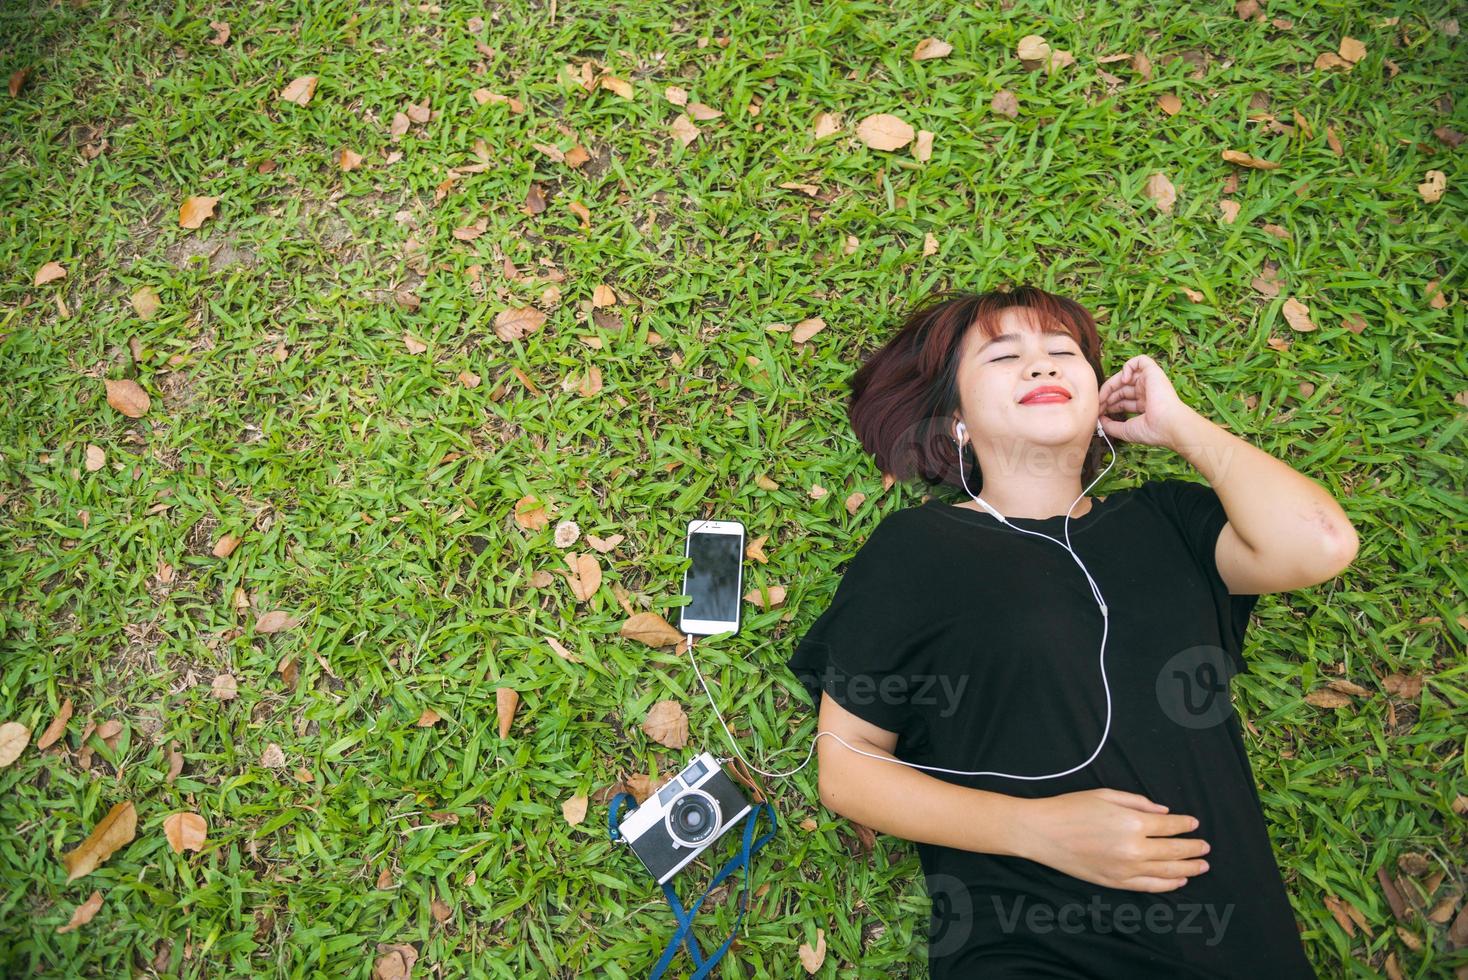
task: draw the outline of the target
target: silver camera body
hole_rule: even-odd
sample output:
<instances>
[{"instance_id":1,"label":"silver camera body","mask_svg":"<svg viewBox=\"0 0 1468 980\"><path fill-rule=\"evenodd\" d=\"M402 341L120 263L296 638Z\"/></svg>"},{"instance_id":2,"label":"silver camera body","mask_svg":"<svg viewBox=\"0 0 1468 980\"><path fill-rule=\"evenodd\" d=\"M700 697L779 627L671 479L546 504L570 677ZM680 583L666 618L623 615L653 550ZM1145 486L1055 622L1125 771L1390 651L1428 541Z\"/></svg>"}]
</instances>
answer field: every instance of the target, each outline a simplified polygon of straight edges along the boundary
<instances>
[{"instance_id":1,"label":"silver camera body","mask_svg":"<svg viewBox=\"0 0 1468 980\"><path fill-rule=\"evenodd\" d=\"M661 886L750 812L752 807L739 788L710 753L704 751L683 770L663 784L619 824L619 833Z\"/></svg>"}]
</instances>

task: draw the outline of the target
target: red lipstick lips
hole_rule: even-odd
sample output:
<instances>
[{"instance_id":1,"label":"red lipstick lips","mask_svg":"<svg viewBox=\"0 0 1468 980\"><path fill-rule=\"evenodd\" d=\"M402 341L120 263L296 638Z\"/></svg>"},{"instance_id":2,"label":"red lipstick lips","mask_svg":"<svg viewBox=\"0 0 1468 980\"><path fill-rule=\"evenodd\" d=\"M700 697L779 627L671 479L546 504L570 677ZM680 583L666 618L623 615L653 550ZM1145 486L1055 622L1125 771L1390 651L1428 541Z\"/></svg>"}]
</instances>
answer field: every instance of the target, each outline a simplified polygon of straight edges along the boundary
<instances>
[{"instance_id":1,"label":"red lipstick lips","mask_svg":"<svg viewBox=\"0 0 1468 980\"><path fill-rule=\"evenodd\" d=\"M1070 393L1060 386L1046 385L1032 390L1020 399L1020 404L1045 403L1058 403L1070 401Z\"/></svg>"}]
</instances>

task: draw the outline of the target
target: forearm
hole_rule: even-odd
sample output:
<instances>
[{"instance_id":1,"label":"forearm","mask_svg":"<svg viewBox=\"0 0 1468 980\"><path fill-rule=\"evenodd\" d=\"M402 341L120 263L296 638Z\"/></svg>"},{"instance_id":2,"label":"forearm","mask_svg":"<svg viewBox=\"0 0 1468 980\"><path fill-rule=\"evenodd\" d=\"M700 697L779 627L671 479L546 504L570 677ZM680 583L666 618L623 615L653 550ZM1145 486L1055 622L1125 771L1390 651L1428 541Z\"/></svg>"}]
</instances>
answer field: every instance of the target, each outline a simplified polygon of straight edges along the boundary
<instances>
[{"instance_id":1,"label":"forearm","mask_svg":"<svg viewBox=\"0 0 1468 980\"><path fill-rule=\"evenodd\" d=\"M976 852L1020 856L1025 809L1031 800L955 785L918 769L863 756L829 737L822 739L820 762L820 801L831 811L868 827L904 839ZM895 757L870 744L853 742L860 750L890 759Z\"/></svg>"},{"instance_id":2,"label":"forearm","mask_svg":"<svg viewBox=\"0 0 1468 980\"><path fill-rule=\"evenodd\" d=\"M1325 488L1286 464L1190 409L1174 434L1172 447L1198 470L1217 494L1235 532L1255 554L1297 564L1304 555L1321 555L1329 565L1338 555L1355 553L1358 537L1345 512Z\"/></svg>"}]
</instances>

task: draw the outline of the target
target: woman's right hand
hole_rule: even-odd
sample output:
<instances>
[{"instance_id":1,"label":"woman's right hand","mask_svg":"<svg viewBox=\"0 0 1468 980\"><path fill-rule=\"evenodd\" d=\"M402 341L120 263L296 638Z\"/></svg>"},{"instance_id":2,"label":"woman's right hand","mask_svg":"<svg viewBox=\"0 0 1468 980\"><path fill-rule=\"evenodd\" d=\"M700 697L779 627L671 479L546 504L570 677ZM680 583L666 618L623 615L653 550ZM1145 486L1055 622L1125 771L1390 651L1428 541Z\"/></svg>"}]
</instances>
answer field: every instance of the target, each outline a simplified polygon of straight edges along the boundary
<instances>
[{"instance_id":1,"label":"woman's right hand","mask_svg":"<svg viewBox=\"0 0 1468 980\"><path fill-rule=\"evenodd\" d=\"M1138 794L1103 788L1029 800L1030 811L1024 832L1023 856L1087 882L1113 888L1150 892L1170 891L1186 884L1187 878L1207 871L1207 862L1198 859L1210 849L1203 839L1170 837L1196 829L1197 821L1189 815L1166 813L1163 807Z\"/></svg>"}]
</instances>

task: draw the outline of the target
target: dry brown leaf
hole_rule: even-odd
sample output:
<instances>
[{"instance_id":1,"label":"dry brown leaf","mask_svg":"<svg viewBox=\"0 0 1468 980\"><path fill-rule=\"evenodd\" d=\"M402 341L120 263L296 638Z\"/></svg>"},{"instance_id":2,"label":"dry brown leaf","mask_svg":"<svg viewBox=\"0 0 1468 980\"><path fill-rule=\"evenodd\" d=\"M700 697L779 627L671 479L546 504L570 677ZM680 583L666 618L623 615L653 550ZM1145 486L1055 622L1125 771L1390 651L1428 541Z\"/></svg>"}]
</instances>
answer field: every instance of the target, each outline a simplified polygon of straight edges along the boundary
<instances>
[{"instance_id":1,"label":"dry brown leaf","mask_svg":"<svg viewBox=\"0 0 1468 980\"><path fill-rule=\"evenodd\" d=\"M1441 288L1440 280L1434 279L1427 283L1424 290L1430 307L1434 309L1444 309L1448 304L1447 298Z\"/></svg>"},{"instance_id":2,"label":"dry brown leaf","mask_svg":"<svg viewBox=\"0 0 1468 980\"><path fill-rule=\"evenodd\" d=\"M547 637L546 641L558 656L567 661L578 664L583 663L582 659L568 649L558 640L554 637Z\"/></svg>"},{"instance_id":3,"label":"dry brown leaf","mask_svg":"<svg viewBox=\"0 0 1468 980\"><path fill-rule=\"evenodd\" d=\"M1222 157L1225 161L1254 169L1267 170L1277 169L1281 166L1279 163L1255 157L1245 152L1232 150L1222 150Z\"/></svg>"},{"instance_id":4,"label":"dry brown leaf","mask_svg":"<svg viewBox=\"0 0 1468 980\"><path fill-rule=\"evenodd\" d=\"M344 172L348 172L358 169L362 164L364 159L363 155L348 148L342 148L337 155L337 160L339 168Z\"/></svg>"},{"instance_id":5,"label":"dry brown leaf","mask_svg":"<svg viewBox=\"0 0 1468 980\"><path fill-rule=\"evenodd\" d=\"M166 778L166 782L172 783L181 772L184 760L182 754L177 750L176 743L171 742L168 749L169 763L169 768Z\"/></svg>"},{"instance_id":6,"label":"dry brown leaf","mask_svg":"<svg viewBox=\"0 0 1468 980\"><path fill-rule=\"evenodd\" d=\"M146 322L154 317L161 306L161 300L159 295L152 286L143 286L133 293L130 299L131 304L138 317Z\"/></svg>"},{"instance_id":7,"label":"dry brown leaf","mask_svg":"<svg viewBox=\"0 0 1468 980\"><path fill-rule=\"evenodd\" d=\"M174 852L180 854L187 850L202 851L207 839L207 823L202 816L194 812L183 811L170 814L164 821L164 830L167 841Z\"/></svg>"},{"instance_id":8,"label":"dry brown leaf","mask_svg":"<svg viewBox=\"0 0 1468 980\"><path fill-rule=\"evenodd\" d=\"M813 134L815 139L819 140L830 136L840 131L841 127L840 116L827 112L821 112L817 117L813 126Z\"/></svg>"},{"instance_id":9,"label":"dry brown leaf","mask_svg":"<svg viewBox=\"0 0 1468 980\"><path fill-rule=\"evenodd\" d=\"M69 696L63 702L56 716L44 731L36 743L37 750L44 749L56 742L64 734L66 726L73 714L73 705L72 700Z\"/></svg>"},{"instance_id":10,"label":"dry brown leaf","mask_svg":"<svg viewBox=\"0 0 1468 980\"><path fill-rule=\"evenodd\" d=\"M1229 200L1223 200L1219 202L1219 207L1223 217L1224 223L1230 224L1234 223L1240 212L1240 206L1237 201Z\"/></svg>"},{"instance_id":11,"label":"dry brown leaf","mask_svg":"<svg viewBox=\"0 0 1468 980\"><path fill-rule=\"evenodd\" d=\"M103 898L100 890L94 890L85 902L76 908L67 924L57 927L56 934L65 934L91 922L103 904Z\"/></svg>"},{"instance_id":12,"label":"dry brown leaf","mask_svg":"<svg viewBox=\"0 0 1468 980\"><path fill-rule=\"evenodd\" d=\"M824 929L818 927L817 932L818 936L816 945L813 949L808 943L802 943L798 949L798 954L803 966L808 974L814 974L820 971L826 957L826 943L824 937Z\"/></svg>"},{"instance_id":13,"label":"dry brown leaf","mask_svg":"<svg viewBox=\"0 0 1468 980\"><path fill-rule=\"evenodd\" d=\"M1288 230L1277 224L1267 223L1262 226L1262 230L1269 234L1282 240L1288 241L1292 239L1292 235Z\"/></svg>"},{"instance_id":14,"label":"dry brown leaf","mask_svg":"<svg viewBox=\"0 0 1468 980\"><path fill-rule=\"evenodd\" d=\"M437 723L442 717L431 708L424 708L416 722L416 727L430 727Z\"/></svg>"},{"instance_id":15,"label":"dry brown leaf","mask_svg":"<svg viewBox=\"0 0 1468 980\"><path fill-rule=\"evenodd\" d=\"M1158 98L1157 103L1160 108L1169 116L1174 116L1181 110L1182 106L1180 98L1175 93L1165 93Z\"/></svg>"},{"instance_id":16,"label":"dry brown leaf","mask_svg":"<svg viewBox=\"0 0 1468 980\"><path fill-rule=\"evenodd\" d=\"M1315 70L1325 70L1343 67L1349 69L1353 66L1334 52L1327 51L1318 55L1313 64Z\"/></svg>"},{"instance_id":17,"label":"dry brown leaf","mask_svg":"<svg viewBox=\"0 0 1468 980\"><path fill-rule=\"evenodd\" d=\"M450 920L453 915L453 910L445 903L436 897L431 900L430 910L435 920L441 924Z\"/></svg>"},{"instance_id":18,"label":"dry brown leaf","mask_svg":"<svg viewBox=\"0 0 1468 980\"><path fill-rule=\"evenodd\" d=\"M768 558L763 549L764 544L768 539L769 535L762 535L746 543L745 553L746 557L764 564L768 563Z\"/></svg>"},{"instance_id":19,"label":"dry brown leaf","mask_svg":"<svg viewBox=\"0 0 1468 980\"><path fill-rule=\"evenodd\" d=\"M685 107L685 111L694 121L710 121L722 117L724 113L700 102L689 102Z\"/></svg>"},{"instance_id":20,"label":"dry brown leaf","mask_svg":"<svg viewBox=\"0 0 1468 980\"><path fill-rule=\"evenodd\" d=\"M149 396L138 383L129 379L105 379L106 401L113 408L125 416L132 418L140 418L149 410L151 403Z\"/></svg>"},{"instance_id":21,"label":"dry brown leaf","mask_svg":"<svg viewBox=\"0 0 1468 980\"><path fill-rule=\"evenodd\" d=\"M295 78L279 93L279 100L301 106L308 105L317 87L318 78L314 75L308 75Z\"/></svg>"},{"instance_id":22,"label":"dry brown leaf","mask_svg":"<svg viewBox=\"0 0 1468 980\"><path fill-rule=\"evenodd\" d=\"M580 825L584 820L588 809L589 797L585 795L575 795L562 802L563 816L568 825Z\"/></svg>"},{"instance_id":23,"label":"dry brown leaf","mask_svg":"<svg viewBox=\"0 0 1468 980\"><path fill-rule=\"evenodd\" d=\"M656 612L642 612L630 616L619 629L619 635L625 638L639 641L649 646L658 647L680 644L685 636Z\"/></svg>"},{"instance_id":24,"label":"dry brown leaf","mask_svg":"<svg viewBox=\"0 0 1468 980\"><path fill-rule=\"evenodd\" d=\"M612 75L602 75L598 80L599 86L625 99L634 99L634 90L631 82Z\"/></svg>"},{"instance_id":25,"label":"dry brown leaf","mask_svg":"<svg viewBox=\"0 0 1468 980\"><path fill-rule=\"evenodd\" d=\"M1425 177L1425 182L1416 186L1419 194L1426 203L1435 203L1441 199L1446 189L1446 175L1444 171L1438 170L1427 170Z\"/></svg>"},{"instance_id":26,"label":"dry brown leaf","mask_svg":"<svg viewBox=\"0 0 1468 980\"><path fill-rule=\"evenodd\" d=\"M1308 306L1293 298L1289 298L1284 302L1282 310L1283 314L1290 327L1298 332L1307 332L1317 329L1310 318Z\"/></svg>"},{"instance_id":27,"label":"dry brown leaf","mask_svg":"<svg viewBox=\"0 0 1468 980\"><path fill-rule=\"evenodd\" d=\"M1343 147L1337 135L1333 126L1328 124L1326 127L1326 135L1327 143L1333 154L1339 157L1343 155Z\"/></svg>"},{"instance_id":28,"label":"dry brown leaf","mask_svg":"<svg viewBox=\"0 0 1468 980\"><path fill-rule=\"evenodd\" d=\"M547 319L547 315L540 310L530 307L514 307L503 310L496 316L493 329L497 337L505 341L518 340L540 329Z\"/></svg>"},{"instance_id":29,"label":"dry brown leaf","mask_svg":"<svg viewBox=\"0 0 1468 980\"><path fill-rule=\"evenodd\" d=\"M237 679L228 673L221 673L215 677L211 685L211 695L218 700L231 700L236 698L238 693Z\"/></svg>"},{"instance_id":30,"label":"dry brown leaf","mask_svg":"<svg viewBox=\"0 0 1468 980\"><path fill-rule=\"evenodd\" d=\"M645 734L654 741L671 748L680 749L686 746L689 734L688 717L679 703L674 700L662 700L652 706L640 727Z\"/></svg>"},{"instance_id":31,"label":"dry brown leaf","mask_svg":"<svg viewBox=\"0 0 1468 980\"><path fill-rule=\"evenodd\" d=\"M1019 107L1017 96L1009 90L1001 89L991 98L991 111L998 115L1002 115L1011 119L1017 118Z\"/></svg>"},{"instance_id":32,"label":"dry brown leaf","mask_svg":"<svg viewBox=\"0 0 1468 980\"><path fill-rule=\"evenodd\" d=\"M671 126L672 134L679 143L686 147L696 140L702 132L686 114L680 114L673 119Z\"/></svg>"},{"instance_id":33,"label":"dry brown leaf","mask_svg":"<svg viewBox=\"0 0 1468 980\"><path fill-rule=\"evenodd\" d=\"M405 331L402 336L403 343L410 354L415 355L422 354L428 350L428 345L411 333Z\"/></svg>"},{"instance_id":34,"label":"dry brown leaf","mask_svg":"<svg viewBox=\"0 0 1468 980\"><path fill-rule=\"evenodd\" d=\"M294 628L300 623L300 619L287 612L279 610L274 610L265 613L257 618L254 627L255 632L261 634L273 634Z\"/></svg>"},{"instance_id":35,"label":"dry brown leaf","mask_svg":"<svg viewBox=\"0 0 1468 980\"><path fill-rule=\"evenodd\" d=\"M532 495L527 495L516 502L514 510L514 519L517 525L527 530L536 531L543 529L547 524L549 520L544 503Z\"/></svg>"},{"instance_id":36,"label":"dry brown leaf","mask_svg":"<svg viewBox=\"0 0 1468 980\"><path fill-rule=\"evenodd\" d=\"M181 227L188 229L195 229L200 228L204 221L214 216L215 208L220 198L205 196L190 196L185 199L180 207L179 214L179 223Z\"/></svg>"},{"instance_id":37,"label":"dry brown leaf","mask_svg":"<svg viewBox=\"0 0 1468 980\"><path fill-rule=\"evenodd\" d=\"M615 305L618 300L616 293L608 284L601 283L594 288L592 299L592 308L605 308Z\"/></svg>"},{"instance_id":38,"label":"dry brown leaf","mask_svg":"<svg viewBox=\"0 0 1468 980\"><path fill-rule=\"evenodd\" d=\"M520 699L517 691L513 688L500 686L496 690L496 701L499 738L504 739L508 737Z\"/></svg>"},{"instance_id":39,"label":"dry brown leaf","mask_svg":"<svg viewBox=\"0 0 1468 980\"><path fill-rule=\"evenodd\" d=\"M954 47L943 40L933 37L928 37L918 42L913 54L913 60L925 60L942 58L952 53Z\"/></svg>"},{"instance_id":40,"label":"dry brown leaf","mask_svg":"<svg viewBox=\"0 0 1468 980\"><path fill-rule=\"evenodd\" d=\"M1151 80L1153 71L1150 60L1143 52L1136 52L1132 58L1132 69L1144 80Z\"/></svg>"},{"instance_id":41,"label":"dry brown leaf","mask_svg":"<svg viewBox=\"0 0 1468 980\"><path fill-rule=\"evenodd\" d=\"M17 98L20 91L31 71L31 67L26 67L15 70L10 76L8 84L8 92L11 98Z\"/></svg>"},{"instance_id":42,"label":"dry brown leaf","mask_svg":"<svg viewBox=\"0 0 1468 980\"><path fill-rule=\"evenodd\" d=\"M30 728L18 722L7 722L0 726L0 768L8 767L16 761L29 743L30 735Z\"/></svg>"},{"instance_id":43,"label":"dry brown leaf","mask_svg":"<svg viewBox=\"0 0 1468 980\"><path fill-rule=\"evenodd\" d=\"M625 782L626 791L632 794L636 802L640 804L648 799L656 788L655 780L647 774L635 774L628 777Z\"/></svg>"},{"instance_id":44,"label":"dry brown leaf","mask_svg":"<svg viewBox=\"0 0 1468 980\"><path fill-rule=\"evenodd\" d=\"M604 554L610 552L626 538L621 534L616 534L606 538L602 538L588 533L586 537L587 542L597 551Z\"/></svg>"},{"instance_id":45,"label":"dry brown leaf","mask_svg":"<svg viewBox=\"0 0 1468 980\"><path fill-rule=\"evenodd\" d=\"M285 768L287 762L282 748L276 743L271 742L267 744L260 757L260 766L277 769Z\"/></svg>"},{"instance_id":46,"label":"dry brown leaf","mask_svg":"<svg viewBox=\"0 0 1468 980\"><path fill-rule=\"evenodd\" d=\"M78 846L62 855L62 860L68 871L68 883L93 871L119 849L135 838L136 824L136 811L131 801L124 801L114 805L107 814Z\"/></svg>"},{"instance_id":47,"label":"dry brown leaf","mask_svg":"<svg viewBox=\"0 0 1468 980\"><path fill-rule=\"evenodd\" d=\"M865 117L858 123L855 134L860 141L872 149L888 151L899 149L912 141L915 134L913 127L895 115L879 113Z\"/></svg>"},{"instance_id":48,"label":"dry brown leaf","mask_svg":"<svg viewBox=\"0 0 1468 980\"><path fill-rule=\"evenodd\" d=\"M208 39L208 43L215 46L223 46L229 39L231 35L231 30L230 26L227 22L219 21L209 21L209 27L216 32L214 36Z\"/></svg>"},{"instance_id":49,"label":"dry brown leaf","mask_svg":"<svg viewBox=\"0 0 1468 980\"><path fill-rule=\"evenodd\" d=\"M778 584L761 589L753 589L744 595L745 600L766 610L782 606L786 597L786 588ZM768 603L765 597L768 593Z\"/></svg>"},{"instance_id":50,"label":"dry brown leaf","mask_svg":"<svg viewBox=\"0 0 1468 980\"><path fill-rule=\"evenodd\" d=\"M1176 201L1176 191L1174 186L1167 177L1159 172L1153 174L1149 177L1145 187L1145 195L1155 202L1158 208L1163 214L1171 215Z\"/></svg>"},{"instance_id":51,"label":"dry brown leaf","mask_svg":"<svg viewBox=\"0 0 1468 980\"><path fill-rule=\"evenodd\" d=\"M824 329L826 324L823 318L815 317L802 320L796 324L791 334L791 338L794 343L802 344Z\"/></svg>"},{"instance_id":52,"label":"dry brown leaf","mask_svg":"<svg viewBox=\"0 0 1468 980\"><path fill-rule=\"evenodd\" d=\"M1365 45L1357 39L1344 35L1339 45L1338 54L1343 60L1352 64L1359 62L1367 53Z\"/></svg>"},{"instance_id":53,"label":"dry brown leaf","mask_svg":"<svg viewBox=\"0 0 1468 980\"><path fill-rule=\"evenodd\" d=\"M1051 56L1051 49L1042 35L1033 34L1022 37L1019 41L1017 47L1017 55L1021 61L1036 62L1045 62Z\"/></svg>"},{"instance_id":54,"label":"dry brown leaf","mask_svg":"<svg viewBox=\"0 0 1468 980\"><path fill-rule=\"evenodd\" d=\"M578 601L584 602L589 600L599 587L602 579L602 571L595 555L588 553L570 553L565 556L565 560L570 570L565 574L573 593Z\"/></svg>"},{"instance_id":55,"label":"dry brown leaf","mask_svg":"<svg viewBox=\"0 0 1468 980\"><path fill-rule=\"evenodd\" d=\"M242 536L226 533L220 537L210 553L215 557L223 558L228 557L234 552L242 540Z\"/></svg>"},{"instance_id":56,"label":"dry brown leaf","mask_svg":"<svg viewBox=\"0 0 1468 980\"><path fill-rule=\"evenodd\" d=\"M371 980L410 980L413 967L418 956L416 948L407 944L392 944L379 942L376 947L380 955L374 963Z\"/></svg>"},{"instance_id":57,"label":"dry brown leaf","mask_svg":"<svg viewBox=\"0 0 1468 980\"><path fill-rule=\"evenodd\" d=\"M68 274L66 270L59 262L51 261L42 265L35 274L33 284L38 287L63 278Z\"/></svg>"},{"instance_id":58,"label":"dry brown leaf","mask_svg":"<svg viewBox=\"0 0 1468 980\"><path fill-rule=\"evenodd\" d=\"M85 469L89 472L95 472L103 468L106 463L106 455L103 449L93 444L88 444L85 450Z\"/></svg>"},{"instance_id":59,"label":"dry brown leaf","mask_svg":"<svg viewBox=\"0 0 1468 980\"><path fill-rule=\"evenodd\" d=\"M1329 689L1321 689L1307 694L1304 699L1308 703L1314 706L1333 709L1347 706L1353 703L1349 696Z\"/></svg>"}]
</instances>

